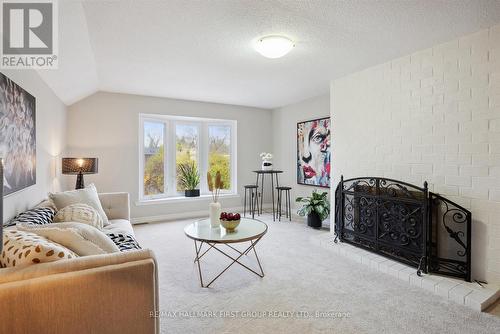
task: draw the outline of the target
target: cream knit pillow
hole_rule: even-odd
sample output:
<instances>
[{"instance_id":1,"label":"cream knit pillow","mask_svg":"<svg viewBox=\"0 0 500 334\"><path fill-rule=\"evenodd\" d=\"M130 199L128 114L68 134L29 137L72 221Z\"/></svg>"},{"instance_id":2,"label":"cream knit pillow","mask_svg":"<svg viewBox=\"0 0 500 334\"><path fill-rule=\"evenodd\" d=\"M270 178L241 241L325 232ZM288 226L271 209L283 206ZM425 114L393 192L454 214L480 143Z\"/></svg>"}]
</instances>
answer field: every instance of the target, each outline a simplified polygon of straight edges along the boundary
<instances>
[{"instance_id":1,"label":"cream knit pillow","mask_svg":"<svg viewBox=\"0 0 500 334\"><path fill-rule=\"evenodd\" d=\"M70 205L58 211L53 220L54 223L67 222L76 222L86 224L94 227L100 230L104 229L103 228L103 220L99 214L95 209L88 205L79 203Z\"/></svg>"},{"instance_id":2,"label":"cream knit pillow","mask_svg":"<svg viewBox=\"0 0 500 334\"><path fill-rule=\"evenodd\" d=\"M0 267L18 267L41 263L51 262L63 259L69 259L77 257L75 253L68 249L45 238L36 234L18 230L15 228L10 228L4 231L3 240L3 249L0 255Z\"/></svg>"},{"instance_id":3,"label":"cream knit pillow","mask_svg":"<svg viewBox=\"0 0 500 334\"><path fill-rule=\"evenodd\" d=\"M60 210L70 205L75 204L86 204L92 207L97 210L103 221L103 225L106 226L109 224L108 219L104 211L100 202L96 188L93 183L91 184L84 189L75 190L58 193L49 193L49 197L54 203L58 210Z\"/></svg>"},{"instance_id":4,"label":"cream knit pillow","mask_svg":"<svg viewBox=\"0 0 500 334\"><path fill-rule=\"evenodd\" d=\"M102 232L90 225L74 222L62 222L64 223L51 224L39 226L24 224L17 225L17 228L22 231L31 232L46 238L64 246L80 256L94 255L111 253L120 251L114 242Z\"/></svg>"}]
</instances>

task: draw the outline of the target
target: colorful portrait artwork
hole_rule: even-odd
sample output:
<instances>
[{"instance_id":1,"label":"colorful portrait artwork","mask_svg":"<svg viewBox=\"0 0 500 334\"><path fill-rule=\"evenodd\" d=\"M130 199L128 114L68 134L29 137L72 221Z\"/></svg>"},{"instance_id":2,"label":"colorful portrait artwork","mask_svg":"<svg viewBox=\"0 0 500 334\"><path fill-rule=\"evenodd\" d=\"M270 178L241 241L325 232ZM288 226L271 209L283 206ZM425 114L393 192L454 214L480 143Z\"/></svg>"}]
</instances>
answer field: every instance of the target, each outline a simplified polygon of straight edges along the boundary
<instances>
[{"instance_id":1,"label":"colorful portrait artwork","mask_svg":"<svg viewBox=\"0 0 500 334\"><path fill-rule=\"evenodd\" d=\"M0 72L0 156L3 160L3 185L4 195L8 195L30 186L36 184L36 105L35 98L21 87Z\"/></svg>"},{"instance_id":2,"label":"colorful portrait artwork","mask_svg":"<svg viewBox=\"0 0 500 334\"><path fill-rule=\"evenodd\" d=\"M330 144L331 136L330 129L330 117L297 123L297 183L299 184L330 188L330 183L331 159Z\"/></svg>"}]
</instances>

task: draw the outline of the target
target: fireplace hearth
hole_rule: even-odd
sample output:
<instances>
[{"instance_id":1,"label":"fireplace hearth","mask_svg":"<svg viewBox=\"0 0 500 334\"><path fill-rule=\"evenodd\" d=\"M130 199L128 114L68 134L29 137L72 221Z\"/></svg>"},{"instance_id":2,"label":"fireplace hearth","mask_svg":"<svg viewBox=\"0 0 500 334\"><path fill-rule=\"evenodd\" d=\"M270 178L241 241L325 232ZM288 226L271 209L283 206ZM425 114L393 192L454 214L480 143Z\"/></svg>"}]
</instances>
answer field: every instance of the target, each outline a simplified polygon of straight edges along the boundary
<instances>
[{"instance_id":1,"label":"fireplace hearth","mask_svg":"<svg viewBox=\"0 0 500 334\"><path fill-rule=\"evenodd\" d=\"M427 181L422 187L391 179L376 177L362 177L345 180L341 177L335 196L335 242L345 242L406 264L415 267L418 274L431 272L460 278L471 282L471 213L461 206L443 197L428 190Z\"/></svg>"}]
</instances>

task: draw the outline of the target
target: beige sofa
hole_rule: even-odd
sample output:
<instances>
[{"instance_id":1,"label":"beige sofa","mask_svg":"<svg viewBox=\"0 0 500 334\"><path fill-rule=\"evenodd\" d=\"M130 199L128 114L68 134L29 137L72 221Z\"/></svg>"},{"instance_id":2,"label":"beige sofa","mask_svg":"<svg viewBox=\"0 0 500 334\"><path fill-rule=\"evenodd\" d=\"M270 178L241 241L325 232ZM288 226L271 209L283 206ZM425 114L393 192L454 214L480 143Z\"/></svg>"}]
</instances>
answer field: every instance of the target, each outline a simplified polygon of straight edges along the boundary
<instances>
[{"instance_id":1,"label":"beige sofa","mask_svg":"<svg viewBox=\"0 0 500 334\"><path fill-rule=\"evenodd\" d=\"M142 250L84 257L34 265L19 269L15 268L0 269L0 333L121 333L159 333L159 319L152 316L158 312L158 285L157 264L153 253L146 249ZM134 232L130 223L129 196L125 193L98 194L111 224L106 228L117 232L122 231Z\"/></svg>"}]
</instances>

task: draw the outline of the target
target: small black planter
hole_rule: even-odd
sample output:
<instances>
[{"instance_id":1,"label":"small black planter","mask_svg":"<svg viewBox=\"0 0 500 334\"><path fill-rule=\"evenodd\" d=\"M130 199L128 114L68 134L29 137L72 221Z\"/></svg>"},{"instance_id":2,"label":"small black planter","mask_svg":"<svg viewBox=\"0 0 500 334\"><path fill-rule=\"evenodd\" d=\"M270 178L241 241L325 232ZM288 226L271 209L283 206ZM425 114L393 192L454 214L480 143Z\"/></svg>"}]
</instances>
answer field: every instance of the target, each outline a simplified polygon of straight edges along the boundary
<instances>
[{"instance_id":1,"label":"small black planter","mask_svg":"<svg viewBox=\"0 0 500 334\"><path fill-rule=\"evenodd\" d=\"M185 190L185 197L199 197L200 195L200 190L198 189L193 189L191 190Z\"/></svg>"},{"instance_id":2,"label":"small black planter","mask_svg":"<svg viewBox=\"0 0 500 334\"><path fill-rule=\"evenodd\" d=\"M309 226L316 229L320 229L322 226L322 221L319 215L314 211L307 215L307 222L308 226Z\"/></svg>"}]
</instances>

